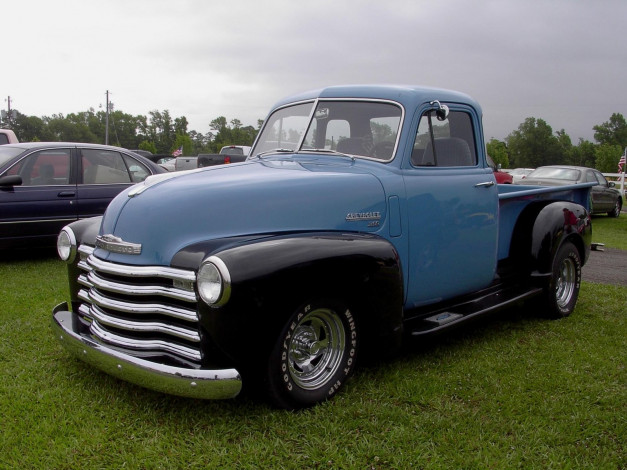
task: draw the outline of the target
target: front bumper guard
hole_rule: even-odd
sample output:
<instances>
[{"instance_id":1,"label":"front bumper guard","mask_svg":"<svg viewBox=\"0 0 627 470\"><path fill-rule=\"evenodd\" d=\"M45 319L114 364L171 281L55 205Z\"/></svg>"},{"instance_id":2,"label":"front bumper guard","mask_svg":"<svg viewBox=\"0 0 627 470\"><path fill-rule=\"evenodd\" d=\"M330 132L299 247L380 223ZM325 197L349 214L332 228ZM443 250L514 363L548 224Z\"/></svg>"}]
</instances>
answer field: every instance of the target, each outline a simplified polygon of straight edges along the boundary
<instances>
[{"instance_id":1,"label":"front bumper guard","mask_svg":"<svg viewBox=\"0 0 627 470\"><path fill-rule=\"evenodd\" d=\"M53 308L52 327L55 335L65 349L79 359L113 376L146 388L169 394L192 398L207 399L223 399L232 398L240 393L242 386L241 377L236 369L224 369L212 370L180 368L152 362L129 355L95 341L90 337L79 332L72 318L73 314L65 301Z\"/></svg>"}]
</instances>

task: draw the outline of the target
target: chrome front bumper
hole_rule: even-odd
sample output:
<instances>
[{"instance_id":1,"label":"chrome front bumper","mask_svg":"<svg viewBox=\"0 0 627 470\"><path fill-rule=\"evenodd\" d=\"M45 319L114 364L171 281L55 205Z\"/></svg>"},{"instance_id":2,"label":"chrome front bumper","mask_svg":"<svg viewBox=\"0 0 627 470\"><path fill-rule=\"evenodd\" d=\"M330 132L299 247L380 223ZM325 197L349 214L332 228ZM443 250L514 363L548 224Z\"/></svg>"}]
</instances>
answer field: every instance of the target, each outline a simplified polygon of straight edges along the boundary
<instances>
[{"instance_id":1,"label":"chrome front bumper","mask_svg":"<svg viewBox=\"0 0 627 470\"><path fill-rule=\"evenodd\" d=\"M79 359L111 375L140 386L161 392L185 397L205 399L223 399L235 397L240 391L242 386L240 374L234 369L206 370L189 369L169 366L152 362L129 355L95 341L90 337L80 333L74 328L73 313L69 311L67 302L58 305L53 309L52 326L55 335L66 350Z\"/></svg>"}]
</instances>

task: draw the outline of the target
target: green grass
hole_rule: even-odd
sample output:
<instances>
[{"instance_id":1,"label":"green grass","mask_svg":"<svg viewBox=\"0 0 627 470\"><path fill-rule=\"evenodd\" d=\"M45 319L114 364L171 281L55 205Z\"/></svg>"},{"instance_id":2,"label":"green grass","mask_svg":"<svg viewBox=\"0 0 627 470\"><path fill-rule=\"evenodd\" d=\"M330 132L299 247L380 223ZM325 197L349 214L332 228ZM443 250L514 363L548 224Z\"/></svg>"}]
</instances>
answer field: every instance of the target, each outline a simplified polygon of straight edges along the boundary
<instances>
[{"instance_id":1,"label":"green grass","mask_svg":"<svg viewBox=\"0 0 627 470\"><path fill-rule=\"evenodd\" d=\"M592 217L593 237L593 242L598 243L603 243L608 247L627 250L627 213L623 212L618 218L613 218L603 215L596 215Z\"/></svg>"},{"instance_id":2,"label":"green grass","mask_svg":"<svg viewBox=\"0 0 627 470\"><path fill-rule=\"evenodd\" d=\"M294 468L298 469L505 468L627 469L627 316L625 312L626 287L583 283L578 306L572 317L558 321L541 320L524 309L515 309L412 350L396 358L360 369L334 401L297 413L276 410L247 396L227 401L199 401L164 395L121 382L71 358L52 337L50 326L51 307L68 297L64 265L51 257L22 261L18 259L0 263L0 338L0 468Z\"/></svg>"}]
</instances>

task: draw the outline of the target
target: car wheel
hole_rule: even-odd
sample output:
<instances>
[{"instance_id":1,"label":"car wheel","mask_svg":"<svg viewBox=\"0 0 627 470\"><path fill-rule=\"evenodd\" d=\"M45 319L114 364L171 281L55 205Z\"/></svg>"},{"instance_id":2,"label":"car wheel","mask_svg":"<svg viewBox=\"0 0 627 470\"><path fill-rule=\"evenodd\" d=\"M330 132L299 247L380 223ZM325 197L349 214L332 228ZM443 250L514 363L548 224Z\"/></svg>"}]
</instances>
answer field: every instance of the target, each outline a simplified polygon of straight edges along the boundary
<instances>
[{"instance_id":1,"label":"car wheel","mask_svg":"<svg viewBox=\"0 0 627 470\"><path fill-rule=\"evenodd\" d=\"M343 302L332 300L319 300L305 304L291 315L279 336L268 363L267 380L267 390L270 400L279 407L289 409L297 409L311 406L334 396L353 372L357 358L358 336L356 320L351 311Z\"/></svg>"},{"instance_id":2,"label":"car wheel","mask_svg":"<svg viewBox=\"0 0 627 470\"><path fill-rule=\"evenodd\" d=\"M570 242L565 242L558 251L553 261L551 277L545 289L544 295L546 302L547 312L551 318L562 318L571 314L575 307L577 300L581 282L581 269L582 265L580 255L576 247Z\"/></svg>"},{"instance_id":3,"label":"car wheel","mask_svg":"<svg viewBox=\"0 0 627 470\"><path fill-rule=\"evenodd\" d=\"M622 199L618 198L615 203L613 210L609 211L608 214L609 217L619 217L621 212L622 206Z\"/></svg>"}]
</instances>

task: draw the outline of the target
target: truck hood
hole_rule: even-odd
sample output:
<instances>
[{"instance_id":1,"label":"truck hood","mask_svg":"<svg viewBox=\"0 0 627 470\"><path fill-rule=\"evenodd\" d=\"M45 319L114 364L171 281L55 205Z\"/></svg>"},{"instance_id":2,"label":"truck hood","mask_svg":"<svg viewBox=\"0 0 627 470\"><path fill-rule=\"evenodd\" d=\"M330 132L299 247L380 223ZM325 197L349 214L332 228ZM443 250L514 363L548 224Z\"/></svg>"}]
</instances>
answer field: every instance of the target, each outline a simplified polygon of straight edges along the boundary
<instances>
[{"instance_id":1,"label":"truck hood","mask_svg":"<svg viewBox=\"0 0 627 470\"><path fill-rule=\"evenodd\" d=\"M115 253L99 248L96 255L111 261L132 264L169 265L173 256L184 247L202 241L245 235L313 231L350 231L373 232L382 229L386 216L385 194L380 181L358 162L330 157L292 158L282 157L221 166L177 174L159 175L153 179L124 191L111 202L104 216L100 230L100 235L113 235L128 243L141 244L141 253L135 255Z\"/></svg>"}]
</instances>

